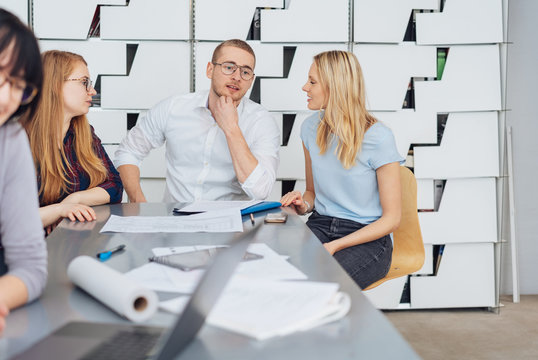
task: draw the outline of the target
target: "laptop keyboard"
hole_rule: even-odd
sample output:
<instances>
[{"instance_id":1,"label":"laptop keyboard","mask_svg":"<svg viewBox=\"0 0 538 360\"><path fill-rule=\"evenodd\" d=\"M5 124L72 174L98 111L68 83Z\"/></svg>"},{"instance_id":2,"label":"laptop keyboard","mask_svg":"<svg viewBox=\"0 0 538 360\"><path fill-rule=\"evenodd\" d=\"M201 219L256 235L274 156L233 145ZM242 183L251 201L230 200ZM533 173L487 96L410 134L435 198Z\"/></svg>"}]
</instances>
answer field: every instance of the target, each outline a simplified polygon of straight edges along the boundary
<instances>
[{"instance_id":1,"label":"laptop keyboard","mask_svg":"<svg viewBox=\"0 0 538 360\"><path fill-rule=\"evenodd\" d=\"M143 359L147 359L150 352L155 345L162 333L136 330L134 331L118 331L118 333L105 342L101 344L83 357L82 360L110 360L127 359L132 360Z\"/></svg>"}]
</instances>

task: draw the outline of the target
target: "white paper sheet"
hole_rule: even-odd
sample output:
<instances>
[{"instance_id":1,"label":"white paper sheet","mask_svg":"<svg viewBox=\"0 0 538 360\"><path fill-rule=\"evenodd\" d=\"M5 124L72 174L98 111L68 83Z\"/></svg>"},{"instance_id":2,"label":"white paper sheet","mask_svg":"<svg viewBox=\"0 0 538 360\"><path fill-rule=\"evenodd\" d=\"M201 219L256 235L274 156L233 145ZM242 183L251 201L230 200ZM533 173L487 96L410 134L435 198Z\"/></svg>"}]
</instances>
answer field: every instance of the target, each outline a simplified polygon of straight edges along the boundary
<instances>
[{"instance_id":1,"label":"white paper sheet","mask_svg":"<svg viewBox=\"0 0 538 360\"><path fill-rule=\"evenodd\" d=\"M185 293L192 293L196 287L204 271L204 270L183 271L168 266L155 263L149 263L129 271L125 275L153 290L158 291ZM281 256L264 243L255 243L249 245L248 251L256 254L263 255L263 259L241 262L235 272L235 276L263 280L306 280L307 276L287 261L285 256ZM193 246L175 247L155 248L152 250L155 256L162 256L175 253L179 253L216 247L208 245Z\"/></svg>"},{"instance_id":2,"label":"white paper sheet","mask_svg":"<svg viewBox=\"0 0 538 360\"><path fill-rule=\"evenodd\" d=\"M232 209L242 209L258 204L262 202L262 200L250 200L248 201L199 201L191 203L180 209L181 211L190 212L195 212L199 211L201 212L218 210L234 208Z\"/></svg>"},{"instance_id":3,"label":"white paper sheet","mask_svg":"<svg viewBox=\"0 0 538 360\"><path fill-rule=\"evenodd\" d=\"M341 318L346 315L350 307L349 295L338 292L339 285L335 283L309 282L301 281L262 281L250 279L248 280L235 277L230 283L209 316L207 323L262 340L275 336L281 336L297 331L306 330ZM173 313L182 313L188 300L187 295L159 303L160 308Z\"/></svg>"},{"instance_id":4,"label":"white paper sheet","mask_svg":"<svg viewBox=\"0 0 538 360\"><path fill-rule=\"evenodd\" d=\"M159 303L159 308L164 310L173 314L181 314L186 306L191 296L187 295L183 295L169 300L163 301Z\"/></svg>"},{"instance_id":5,"label":"white paper sheet","mask_svg":"<svg viewBox=\"0 0 538 360\"><path fill-rule=\"evenodd\" d=\"M267 245L263 243L254 243L249 245L248 251L252 253L262 255L262 259L241 262L235 273L248 277L266 280L306 280L307 276L286 260L289 256L283 256L278 254ZM164 248L156 248L152 249L155 256L163 256L176 253L180 253L210 248L215 246L200 245L198 246L172 247Z\"/></svg>"},{"instance_id":6,"label":"white paper sheet","mask_svg":"<svg viewBox=\"0 0 538 360\"><path fill-rule=\"evenodd\" d=\"M243 228L241 214L238 208L225 209L205 212L188 216L130 216L126 217L111 215L107 222L103 227L100 232L120 232L143 233L166 232L242 232Z\"/></svg>"},{"instance_id":7,"label":"white paper sheet","mask_svg":"<svg viewBox=\"0 0 538 360\"><path fill-rule=\"evenodd\" d=\"M126 276L136 281L140 284L155 291L185 293L187 294L192 293L204 272L204 270L195 270L186 272L161 264L151 262L149 263L125 273Z\"/></svg>"}]
</instances>

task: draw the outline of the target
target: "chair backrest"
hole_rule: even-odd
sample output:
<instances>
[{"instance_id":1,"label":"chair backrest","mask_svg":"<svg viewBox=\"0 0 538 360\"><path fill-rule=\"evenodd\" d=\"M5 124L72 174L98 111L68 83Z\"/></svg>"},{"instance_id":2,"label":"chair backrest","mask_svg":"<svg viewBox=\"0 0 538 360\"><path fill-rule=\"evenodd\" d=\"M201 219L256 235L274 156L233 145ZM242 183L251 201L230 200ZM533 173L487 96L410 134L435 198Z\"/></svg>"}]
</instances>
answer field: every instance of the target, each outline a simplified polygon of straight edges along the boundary
<instances>
[{"instance_id":1,"label":"chair backrest","mask_svg":"<svg viewBox=\"0 0 538 360\"><path fill-rule=\"evenodd\" d=\"M393 233L393 249L391 266L387 275L363 290L369 290L388 280L407 275L417 271L423 266L425 254L421 231L418 217L417 206L417 189L416 180L413 173L406 166L400 166L400 177L402 193L402 213L400 225Z\"/></svg>"}]
</instances>

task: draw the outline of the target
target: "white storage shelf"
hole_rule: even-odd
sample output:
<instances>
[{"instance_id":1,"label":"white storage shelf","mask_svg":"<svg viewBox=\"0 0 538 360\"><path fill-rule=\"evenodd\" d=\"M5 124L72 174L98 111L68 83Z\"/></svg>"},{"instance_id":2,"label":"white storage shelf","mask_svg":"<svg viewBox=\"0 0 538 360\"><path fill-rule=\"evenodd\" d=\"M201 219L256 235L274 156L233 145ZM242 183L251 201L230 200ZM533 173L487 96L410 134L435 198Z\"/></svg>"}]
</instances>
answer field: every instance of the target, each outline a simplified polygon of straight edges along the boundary
<instances>
[{"instance_id":1,"label":"white storage shelf","mask_svg":"<svg viewBox=\"0 0 538 360\"><path fill-rule=\"evenodd\" d=\"M190 3L188 0L130 0L129 6L112 6L102 7L100 15L101 23L100 35L101 39L144 40L189 40L189 31L190 17L189 13Z\"/></svg>"},{"instance_id":2,"label":"white storage shelf","mask_svg":"<svg viewBox=\"0 0 538 360\"><path fill-rule=\"evenodd\" d=\"M12 9L27 22L28 9L33 14L32 23L43 50L58 48L82 54L87 60L93 82L101 78L101 108L91 110L88 116L111 158L127 129L127 114L141 112L170 95L189 92L192 84L197 91L210 88L205 69L215 47L222 39L247 38L257 7L261 18L260 40L249 40L257 55L256 74L258 78L261 104L271 111L282 130L283 114L296 114L289 141L280 150L280 166L270 200L280 200L283 180L297 180L295 189L304 191L304 159L300 136L300 126L308 114L306 96L302 91L313 56L321 51L352 48L362 64L367 87L368 109L393 130L399 152L404 157L414 143L414 169L417 179L419 209L434 209L434 187L437 180L447 180L438 211L419 213L427 256L423 268L411 277L411 301L403 306L399 302L407 277L389 281L366 293L381 308L407 308L496 306L493 245L497 240L497 224L495 178L499 176L498 112L501 108L499 44L502 40L502 17L501 0L449 0L441 13L438 0L291 0L241 0L223 1L196 0L194 22L188 0L131 0L127 5L125 0L0 0L0 5ZM148 201L162 201L165 183L165 146L152 152L141 165L142 185ZM101 7L101 38L86 39L97 5L109 5ZM416 15L416 42L403 42L412 11L425 10ZM437 79L437 52L440 47L449 47L442 79ZM437 245L446 245L439 271L434 275L433 254ZM410 80L414 79L414 108L402 109ZM437 147L438 113L447 113L448 117L441 141ZM292 60L287 63L290 48L294 51ZM189 29L194 24L194 38ZM133 58L133 45L138 47Z\"/></svg>"},{"instance_id":3,"label":"white storage shelf","mask_svg":"<svg viewBox=\"0 0 538 360\"><path fill-rule=\"evenodd\" d=\"M436 57L437 49L433 46L417 46L413 43L402 43L393 45L379 44L356 44L353 51L359 60L363 71L368 101L368 108L373 111L377 110L390 111L401 110L411 77L435 77L437 66Z\"/></svg>"},{"instance_id":4,"label":"white storage shelf","mask_svg":"<svg viewBox=\"0 0 538 360\"><path fill-rule=\"evenodd\" d=\"M403 307L413 309L457 307L492 307L496 306L495 293L495 273L493 243L478 244L473 242L463 244L449 244L445 246L438 271L436 275L431 274L413 275L409 277L410 295L410 303L400 304L400 299L408 277L402 277L388 281L371 290L365 292L370 301L380 309L398 309ZM426 261L432 262L432 255L426 255ZM431 250L431 246L426 245L426 251Z\"/></svg>"},{"instance_id":5,"label":"white storage shelf","mask_svg":"<svg viewBox=\"0 0 538 360\"><path fill-rule=\"evenodd\" d=\"M503 42L502 25L502 0L450 0L445 2L445 6L442 13L438 12L428 14L424 13L416 15L416 24L417 32L416 36L418 44L476 44L499 43Z\"/></svg>"},{"instance_id":6,"label":"white storage shelf","mask_svg":"<svg viewBox=\"0 0 538 360\"><path fill-rule=\"evenodd\" d=\"M438 10L438 0L378 0L374 1L368 0L354 0L354 41L364 43L398 43L402 42L406 31L411 14L414 9L427 10Z\"/></svg>"}]
</instances>

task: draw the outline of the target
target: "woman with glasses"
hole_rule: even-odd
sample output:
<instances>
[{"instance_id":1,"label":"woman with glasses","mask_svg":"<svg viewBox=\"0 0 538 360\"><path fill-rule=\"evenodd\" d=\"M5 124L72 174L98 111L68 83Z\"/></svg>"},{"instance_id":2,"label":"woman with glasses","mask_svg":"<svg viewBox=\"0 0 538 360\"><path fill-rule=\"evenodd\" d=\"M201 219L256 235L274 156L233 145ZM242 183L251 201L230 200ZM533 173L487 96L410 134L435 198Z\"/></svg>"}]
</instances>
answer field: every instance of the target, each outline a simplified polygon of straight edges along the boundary
<instances>
[{"instance_id":1,"label":"woman with glasses","mask_svg":"<svg viewBox=\"0 0 538 360\"><path fill-rule=\"evenodd\" d=\"M60 219L67 217L72 221L91 221L97 218L91 206L109 203L117 203L121 201L123 188L119 175L89 123L86 116L92 103L92 98L96 93L89 76L87 64L81 56L73 53L53 50L45 52L42 57L44 70L43 93L35 113L26 127L28 133L37 173L38 188L40 204L40 215L44 227L50 232Z\"/></svg>"},{"instance_id":2,"label":"woman with glasses","mask_svg":"<svg viewBox=\"0 0 538 360\"><path fill-rule=\"evenodd\" d=\"M42 68L38 45L33 33L12 14L0 8L0 332L4 329L6 316L9 310L33 300L40 295L46 283L47 271L47 260L46 247L38 211L37 190L34 168L26 134L19 123L20 115L27 113L32 114L35 110L36 102L42 82Z\"/></svg>"},{"instance_id":3,"label":"woman with glasses","mask_svg":"<svg viewBox=\"0 0 538 360\"><path fill-rule=\"evenodd\" d=\"M366 111L364 81L358 60L353 53L342 51L328 51L315 56L308 75L308 82L302 87L308 97L308 108L317 112L304 121L301 131L305 156L306 174L306 192L291 191L280 200L284 206L292 205L300 215L314 211L306 224L360 287L364 288L386 275L390 267L392 254L392 244L389 234L398 227L401 215L401 197L399 167L403 159L397 150L392 131Z\"/></svg>"}]
</instances>

